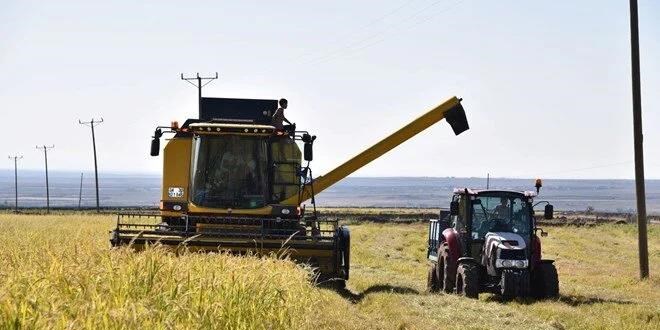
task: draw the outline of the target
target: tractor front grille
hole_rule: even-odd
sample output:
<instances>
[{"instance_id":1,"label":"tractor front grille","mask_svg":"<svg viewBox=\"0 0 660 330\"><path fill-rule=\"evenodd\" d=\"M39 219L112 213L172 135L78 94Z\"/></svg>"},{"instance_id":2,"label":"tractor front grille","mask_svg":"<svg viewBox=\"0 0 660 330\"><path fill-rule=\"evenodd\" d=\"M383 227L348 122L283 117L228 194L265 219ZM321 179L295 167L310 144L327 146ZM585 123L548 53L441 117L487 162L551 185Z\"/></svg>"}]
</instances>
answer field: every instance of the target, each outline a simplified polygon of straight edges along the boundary
<instances>
[{"instance_id":1,"label":"tractor front grille","mask_svg":"<svg viewBox=\"0 0 660 330\"><path fill-rule=\"evenodd\" d=\"M514 260L523 260L527 259L526 253L525 250L519 249L513 250L506 250L502 249L504 250L499 250L499 258L501 259Z\"/></svg>"}]
</instances>

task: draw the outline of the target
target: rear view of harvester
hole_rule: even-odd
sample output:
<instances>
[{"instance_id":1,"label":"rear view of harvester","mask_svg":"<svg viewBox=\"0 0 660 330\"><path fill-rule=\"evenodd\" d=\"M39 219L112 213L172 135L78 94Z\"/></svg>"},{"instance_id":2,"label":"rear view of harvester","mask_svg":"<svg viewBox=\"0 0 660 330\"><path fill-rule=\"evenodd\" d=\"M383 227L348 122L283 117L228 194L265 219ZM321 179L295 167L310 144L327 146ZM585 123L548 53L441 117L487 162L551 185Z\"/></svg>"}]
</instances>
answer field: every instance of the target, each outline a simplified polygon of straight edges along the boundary
<instances>
[{"instance_id":1,"label":"rear view of harvester","mask_svg":"<svg viewBox=\"0 0 660 330\"><path fill-rule=\"evenodd\" d=\"M193 251L226 251L239 254L250 253L261 254L286 250L289 255L298 261L308 263L317 268L320 280L335 280L341 287L349 277L350 259L350 232L346 226L340 226L337 220L321 220L316 211L314 196L445 117L457 135L468 129L468 124L460 99L453 97L441 104L323 176L313 178L310 166L313 156L312 148L316 137L305 131L298 130L295 124L283 125L283 112L287 105L286 100L202 98L200 102L199 119L187 119L182 125L159 126L155 131L151 149L151 156L159 155L161 136L166 133L173 134L164 148L162 197L159 213L153 215L119 214L116 227L111 233L112 246L129 245L137 249L156 243L168 246L184 246ZM302 204L311 199L311 212ZM297 143L303 144L302 152Z\"/></svg>"}]
</instances>

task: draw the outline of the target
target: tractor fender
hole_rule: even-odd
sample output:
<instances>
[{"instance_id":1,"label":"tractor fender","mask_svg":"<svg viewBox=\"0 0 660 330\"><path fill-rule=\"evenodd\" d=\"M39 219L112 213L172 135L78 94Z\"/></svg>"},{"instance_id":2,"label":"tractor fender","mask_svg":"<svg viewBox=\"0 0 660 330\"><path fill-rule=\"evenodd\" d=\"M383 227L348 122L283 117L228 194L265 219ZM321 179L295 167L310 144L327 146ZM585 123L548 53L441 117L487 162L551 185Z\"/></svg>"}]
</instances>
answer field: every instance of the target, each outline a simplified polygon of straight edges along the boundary
<instances>
[{"instance_id":1,"label":"tractor fender","mask_svg":"<svg viewBox=\"0 0 660 330\"><path fill-rule=\"evenodd\" d=\"M541 255L542 249L540 240L538 236L533 234L532 241L531 262L532 268L535 268L540 266L541 262Z\"/></svg>"},{"instance_id":2,"label":"tractor fender","mask_svg":"<svg viewBox=\"0 0 660 330\"><path fill-rule=\"evenodd\" d=\"M458 239L458 235L457 231L453 228L446 228L442 233L442 235L446 244L449 249L450 265L451 269L456 269L457 265L457 262L461 255L461 247Z\"/></svg>"}]
</instances>

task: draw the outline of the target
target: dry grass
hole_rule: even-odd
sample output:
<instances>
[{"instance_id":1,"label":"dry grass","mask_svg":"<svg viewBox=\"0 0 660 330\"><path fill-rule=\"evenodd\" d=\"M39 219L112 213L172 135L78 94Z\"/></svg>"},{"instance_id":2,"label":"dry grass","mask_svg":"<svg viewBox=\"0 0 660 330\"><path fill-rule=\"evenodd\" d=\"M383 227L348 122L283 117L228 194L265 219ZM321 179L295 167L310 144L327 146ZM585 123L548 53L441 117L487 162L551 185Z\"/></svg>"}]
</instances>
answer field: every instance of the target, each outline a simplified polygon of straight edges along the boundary
<instances>
[{"instance_id":1,"label":"dry grass","mask_svg":"<svg viewBox=\"0 0 660 330\"><path fill-rule=\"evenodd\" d=\"M447 295L425 294L425 224L352 224L353 266L348 290L338 292L311 286L309 271L281 258L236 257L222 254L183 254L178 256L158 248L136 253L122 249L110 251L107 232L114 224L111 216L21 216L2 214L0 220L0 328L120 328L261 329L316 328L350 329L357 328L399 328L422 329L441 328L508 329L550 328L585 328L660 329L660 268L660 228L651 225L649 236L653 278L644 282L637 281L636 236L633 226L611 225L588 228L550 228L550 237L544 238L544 248L548 257L556 258L561 280L561 298L556 301L517 301L503 302L488 294L482 294L479 302Z\"/></svg>"}]
</instances>

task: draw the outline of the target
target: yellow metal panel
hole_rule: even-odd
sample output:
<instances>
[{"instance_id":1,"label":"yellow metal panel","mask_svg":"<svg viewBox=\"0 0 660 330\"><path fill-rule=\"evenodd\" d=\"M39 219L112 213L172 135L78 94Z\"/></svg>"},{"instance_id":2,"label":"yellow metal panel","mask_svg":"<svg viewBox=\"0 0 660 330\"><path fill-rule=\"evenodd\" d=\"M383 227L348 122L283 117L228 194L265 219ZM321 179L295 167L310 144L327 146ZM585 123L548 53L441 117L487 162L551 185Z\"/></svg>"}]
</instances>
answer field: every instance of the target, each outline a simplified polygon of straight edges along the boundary
<instances>
[{"instance_id":1,"label":"yellow metal panel","mask_svg":"<svg viewBox=\"0 0 660 330\"><path fill-rule=\"evenodd\" d=\"M223 208L212 208L200 206L196 205L189 201L188 210L189 214L201 213L221 215L270 215L272 212L272 207L268 206L260 208L252 209L239 209L231 208L233 209Z\"/></svg>"},{"instance_id":2,"label":"yellow metal panel","mask_svg":"<svg viewBox=\"0 0 660 330\"><path fill-rule=\"evenodd\" d=\"M164 149L163 156L163 183L161 200L184 201L188 200L190 184L190 174L192 138L188 137L176 137L168 141ZM180 187L184 188L184 193L183 197L177 198L172 198L168 196L168 187Z\"/></svg>"}]
</instances>

